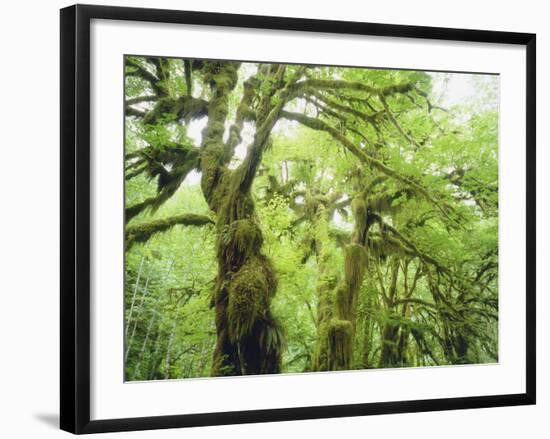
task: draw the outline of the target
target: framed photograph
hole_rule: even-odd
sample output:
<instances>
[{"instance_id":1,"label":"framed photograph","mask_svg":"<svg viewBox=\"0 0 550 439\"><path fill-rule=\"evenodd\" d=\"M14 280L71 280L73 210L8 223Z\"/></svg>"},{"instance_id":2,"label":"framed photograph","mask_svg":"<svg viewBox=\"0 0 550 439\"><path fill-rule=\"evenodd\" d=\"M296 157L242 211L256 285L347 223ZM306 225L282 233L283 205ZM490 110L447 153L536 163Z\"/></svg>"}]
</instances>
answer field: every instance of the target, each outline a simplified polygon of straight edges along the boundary
<instances>
[{"instance_id":1,"label":"framed photograph","mask_svg":"<svg viewBox=\"0 0 550 439\"><path fill-rule=\"evenodd\" d=\"M534 34L211 13L76 5L61 10L61 429L84 433L535 404L535 38Z\"/></svg>"}]
</instances>

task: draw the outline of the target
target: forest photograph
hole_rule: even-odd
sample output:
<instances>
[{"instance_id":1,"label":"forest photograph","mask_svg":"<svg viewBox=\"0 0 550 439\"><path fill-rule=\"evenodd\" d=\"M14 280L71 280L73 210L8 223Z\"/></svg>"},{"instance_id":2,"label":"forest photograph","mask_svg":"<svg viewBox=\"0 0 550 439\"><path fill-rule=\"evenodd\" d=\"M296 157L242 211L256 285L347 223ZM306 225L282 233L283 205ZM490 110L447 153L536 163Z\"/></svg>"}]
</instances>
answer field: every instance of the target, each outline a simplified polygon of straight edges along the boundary
<instances>
[{"instance_id":1,"label":"forest photograph","mask_svg":"<svg viewBox=\"0 0 550 439\"><path fill-rule=\"evenodd\" d=\"M499 75L492 74L273 63L128 55L124 56L124 221L124 350L125 382L270 374L309 373L411 367L455 367L499 362L498 205Z\"/></svg>"}]
</instances>

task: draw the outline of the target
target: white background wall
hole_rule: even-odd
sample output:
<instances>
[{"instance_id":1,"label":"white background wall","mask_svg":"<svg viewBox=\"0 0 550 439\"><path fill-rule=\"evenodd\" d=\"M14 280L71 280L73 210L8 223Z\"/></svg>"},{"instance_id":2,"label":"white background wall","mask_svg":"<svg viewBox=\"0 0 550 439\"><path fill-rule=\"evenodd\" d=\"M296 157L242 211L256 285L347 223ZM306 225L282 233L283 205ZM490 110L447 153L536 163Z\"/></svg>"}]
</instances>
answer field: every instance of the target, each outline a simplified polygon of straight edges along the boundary
<instances>
[{"instance_id":1,"label":"white background wall","mask_svg":"<svg viewBox=\"0 0 550 439\"><path fill-rule=\"evenodd\" d=\"M59 232L58 160L59 30L58 9L71 3L62 1L27 1L2 3L0 28L2 55L0 65L0 232L0 436L9 438L28 437L60 437L67 434L57 430L58 408L58 338ZM548 366L548 345L550 325L545 320L547 301L543 296L549 287L548 269L550 257L542 248L550 243L550 234L544 226L550 219L550 210L545 202L550 188L550 176L543 173L550 163L550 153L542 147L548 139L548 128L550 89L547 84L550 40L549 14L543 1L527 0L520 2L465 0L451 2L416 0L401 0L366 2L348 0L299 2L295 0L278 0L263 4L254 0L148 1L102 0L99 4L104 4L316 18L528 32L537 32L538 58L538 219L538 393L538 406L381 416L175 430L113 434L107 437L167 438L171 437L206 438L231 437L268 439L304 435L319 438L349 436L385 438L476 438L485 437L514 438L518 437L545 438L550 434L550 381L544 376Z\"/></svg>"}]
</instances>

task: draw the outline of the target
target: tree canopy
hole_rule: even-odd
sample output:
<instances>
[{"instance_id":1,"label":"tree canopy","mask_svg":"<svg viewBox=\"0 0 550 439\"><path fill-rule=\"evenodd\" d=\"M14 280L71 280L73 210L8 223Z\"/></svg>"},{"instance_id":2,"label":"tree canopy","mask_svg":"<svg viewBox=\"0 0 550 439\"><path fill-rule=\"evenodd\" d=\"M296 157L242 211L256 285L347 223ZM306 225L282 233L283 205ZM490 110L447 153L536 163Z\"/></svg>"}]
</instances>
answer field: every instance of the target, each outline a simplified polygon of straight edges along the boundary
<instances>
[{"instance_id":1,"label":"tree canopy","mask_svg":"<svg viewBox=\"0 0 550 439\"><path fill-rule=\"evenodd\" d=\"M498 77L405 70L250 63L229 61L126 56L125 61L125 216L126 220L125 315L125 359L127 380L135 380L482 363L498 361ZM472 95L465 97L465 84Z\"/></svg>"}]
</instances>

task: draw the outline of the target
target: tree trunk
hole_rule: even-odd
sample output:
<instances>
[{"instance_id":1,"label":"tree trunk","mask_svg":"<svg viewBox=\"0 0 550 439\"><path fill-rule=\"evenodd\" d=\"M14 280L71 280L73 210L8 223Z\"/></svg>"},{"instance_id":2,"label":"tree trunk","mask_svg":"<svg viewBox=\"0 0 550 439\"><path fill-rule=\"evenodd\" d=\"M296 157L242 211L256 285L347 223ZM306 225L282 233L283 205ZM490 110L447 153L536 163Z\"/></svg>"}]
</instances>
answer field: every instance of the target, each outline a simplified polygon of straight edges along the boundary
<instances>
[{"instance_id":1,"label":"tree trunk","mask_svg":"<svg viewBox=\"0 0 550 439\"><path fill-rule=\"evenodd\" d=\"M344 247L344 278L337 283L335 287L327 282L327 270L325 266L330 259L325 250L319 252L319 266L321 283L318 289L319 298L318 345L316 359L314 365L316 370L348 370L352 367L354 342L355 338L358 295L364 278L367 264L367 255L365 246L368 232L367 209L363 199L359 197L351 203L355 224L351 243ZM324 231L328 238L328 226L329 218L325 215L317 219L319 223L317 227ZM321 215L326 210L321 206Z\"/></svg>"},{"instance_id":2,"label":"tree trunk","mask_svg":"<svg viewBox=\"0 0 550 439\"><path fill-rule=\"evenodd\" d=\"M320 203L313 203L313 208L314 213L312 219L314 235L315 251L317 258L318 269L317 296L318 303L317 308L317 345L314 355L312 367L314 371L330 371L332 362L330 357L329 338L329 334L330 324L334 315L334 290L337 284L337 278L334 272L334 266L331 253L332 249L327 246L329 239L328 233L329 215L326 208Z\"/></svg>"},{"instance_id":3,"label":"tree trunk","mask_svg":"<svg viewBox=\"0 0 550 439\"><path fill-rule=\"evenodd\" d=\"M203 134L201 161L202 175L201 186L209 206L216 214L218 275L213 299L217 336L217 341L213 356L212 376L221 376L274 373L280 372L281 354L283 341L282 330L270 312L271 301L276 291L277 283L272 264L261 250L263 238L256 216L254 204L249 191L271 129L276 120L267 120L269 109L256 117L256 134L244 163L232 172L225 165L232 156L233 149L238 143L239 134L250 99L250 85L245 84L245 94L237 111L236 122L230 130L230 137L226 145L223 139L228 111L228 98L237 81L238 63L211 63L207 64L204 70L209 77L213 93L208 112L208 122Z\"/></svg>"}]
</instances>

